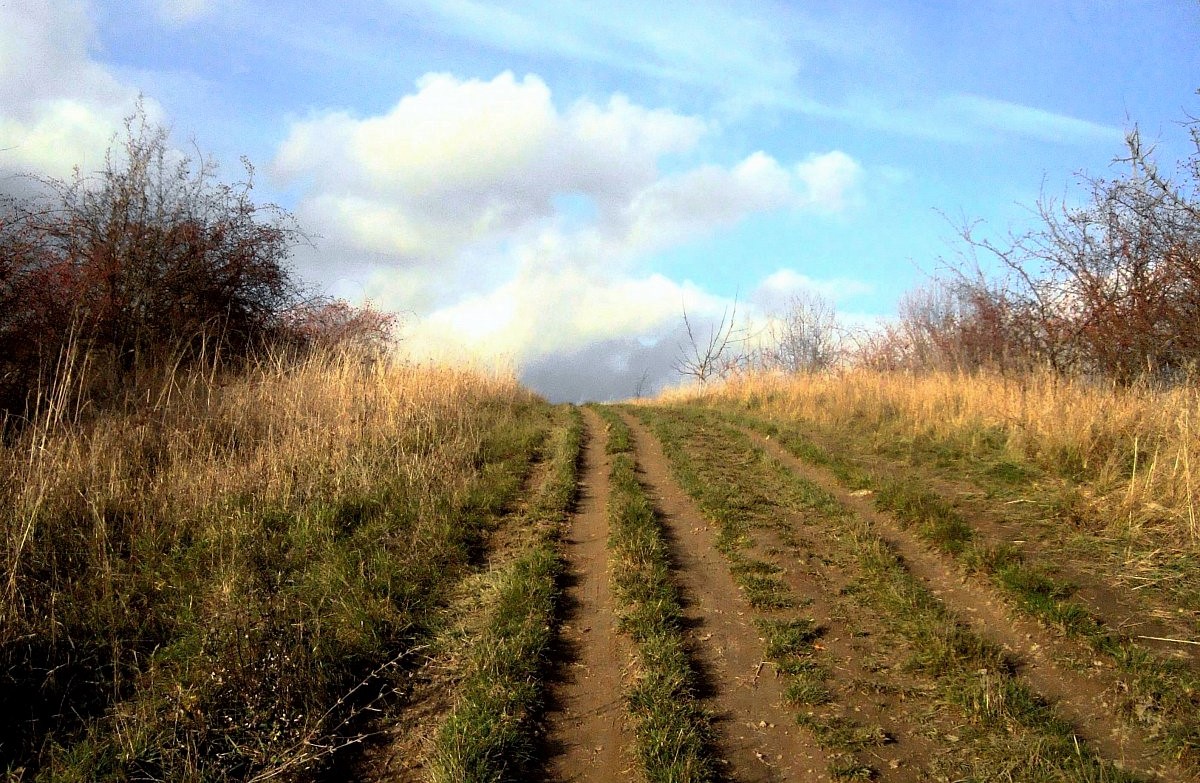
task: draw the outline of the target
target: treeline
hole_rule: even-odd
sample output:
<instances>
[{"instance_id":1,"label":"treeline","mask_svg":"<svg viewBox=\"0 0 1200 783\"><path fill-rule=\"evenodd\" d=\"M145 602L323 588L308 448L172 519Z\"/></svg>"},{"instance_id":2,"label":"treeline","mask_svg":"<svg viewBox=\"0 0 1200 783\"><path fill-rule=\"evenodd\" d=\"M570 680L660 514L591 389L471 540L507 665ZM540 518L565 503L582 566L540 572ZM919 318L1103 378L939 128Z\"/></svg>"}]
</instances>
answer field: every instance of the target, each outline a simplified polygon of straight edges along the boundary
<instances>
[{"instance_id":1,"label":"treeline","mask_svg":"<svg viewBox=\"0 0 1200 783\"><path fill-rule=\"evenodd\" d=\"M288 267L290 253L305 237L287 211L252 201L253 169L247 161L245 181L231 185L220 181L212 161L187 157L169 146L167 130L148 122L141 109L127 120L124 138L113 143L101 172L86 176L78 171L68 180L36 178L33 196L11 197L0 203L0 420L28 413L66 367L87 356L86 378L76 372L75 393L94 400L126 393L140 375L198 361L236 363L267 351L299 356L319 346L350 343L377 347L391 339L395 317L309 292Z\"/></svg>"},{"instance_id":2,"label":"treeline","mask_svg":"<svg viewBox=\"0 0 1200 783\"><path fill-rule=\"evenodd\" d=\"M980 238L975 224L961 227L960 253L945 262L930 283L902 297L896 318L873 329L845 329L829 301L813 293L802 294L757 327L738 322L736 307L708 332L700 332L684 313L687 338L677 356L676 370L701 382L757 370L812 372L850 365L886 371L928 372L937 371L1024 373L1039 370L1128 384L1139 380L1173 384L1192 377L1200 367L1200 119L1185 123L1193 151L1170 172L1162 170L1136 128L1127 135L1127 153L1115 162L1124 172L1110 178L1084 177L1086 197L1080 207L1043 197L1035 206L1033 228L1000 240Z\"/></svg>"},{"instance_id":3,"label":"treeline","mask_svg":"<svg viewBox=\"0 0 1200 783\"><path fill-rule=\"evenodd\" d=\"M1045 368L1061 373L1105 378L1125 383L1141 379L1172 383L1191 376L1200 361L1200 120L1186 124L1194 150L1171 174L1160 169L1136 129L1127 135L1127 154L1116 162L1126 171L1112 178L1084 178L1088 198L1081 207L1043 199L1037 204L1035 227L1002 242L976 238L970 225L962 229L963 252L933 284L904 298L897 321L862 344L858 357L864 364L884 369L987 369L1008 372Z\"/></svg>"}]
</instances>

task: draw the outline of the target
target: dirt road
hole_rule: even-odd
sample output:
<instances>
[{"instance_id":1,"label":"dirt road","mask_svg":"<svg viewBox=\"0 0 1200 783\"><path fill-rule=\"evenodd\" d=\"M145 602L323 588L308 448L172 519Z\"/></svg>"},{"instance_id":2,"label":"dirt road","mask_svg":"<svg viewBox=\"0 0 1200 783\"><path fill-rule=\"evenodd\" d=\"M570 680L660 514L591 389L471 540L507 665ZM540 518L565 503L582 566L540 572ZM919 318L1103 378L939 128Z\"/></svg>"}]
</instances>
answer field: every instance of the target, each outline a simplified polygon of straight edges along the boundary
<instances>
[{"instance_id":1,"label":"dirt road","mask_svg":"<svg viewBox=\"0 0 1200 783\"><path fill-rule=\"evenodd\" d=\"M609 472L604 425L593 411L586 411L585 445L582 458L580 490L576 508L563 540L563 555L566 562L564 583L565 593L558 655L560 675L550 691L546 748L548 773L555 782L617 780L629 765L622 749L627 743L621 694L622 651L616 628L612 594L606 571L606 546L608 534L607 501L609 493Z\"/></svg>"}]
</instances>

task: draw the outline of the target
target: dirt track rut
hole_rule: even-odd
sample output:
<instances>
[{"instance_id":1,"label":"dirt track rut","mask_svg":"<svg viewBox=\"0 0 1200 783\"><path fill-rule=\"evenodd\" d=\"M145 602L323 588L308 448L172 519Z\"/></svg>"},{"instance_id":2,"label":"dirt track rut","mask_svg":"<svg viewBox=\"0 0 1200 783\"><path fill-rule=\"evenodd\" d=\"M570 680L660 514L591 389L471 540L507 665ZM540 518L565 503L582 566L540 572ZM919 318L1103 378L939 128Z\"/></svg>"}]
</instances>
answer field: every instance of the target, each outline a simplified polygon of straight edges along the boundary
<instances>
[{"instance_id":1,"label":"dirt track rut","mask_svg":"<svg viewBox=\"0 0 1200 783\"><path fill-rule=\"evenodd\" d=\"M622 750L628 739L623 730L624 716L621 694L622 651L615 625L614 604L606 570L608 526L609 460L605 453L604 425L594 412L585 410L586 431L577 510L564 537L565 579L566 592L560 636L562 675L551 690L547 742L547 774L558 782L616 780L631 765Z\"/></svg>"}]
</instances>

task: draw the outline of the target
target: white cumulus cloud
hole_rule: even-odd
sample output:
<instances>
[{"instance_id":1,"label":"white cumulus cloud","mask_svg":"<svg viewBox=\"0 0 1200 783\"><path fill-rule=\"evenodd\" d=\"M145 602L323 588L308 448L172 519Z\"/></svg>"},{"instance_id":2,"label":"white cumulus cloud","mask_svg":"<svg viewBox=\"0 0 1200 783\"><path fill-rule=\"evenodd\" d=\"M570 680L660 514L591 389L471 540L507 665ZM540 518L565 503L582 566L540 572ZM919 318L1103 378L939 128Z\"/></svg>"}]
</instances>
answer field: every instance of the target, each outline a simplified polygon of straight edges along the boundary
<instances>
[{"instance_id":1,"label":"white cumulus cloud","mask_svg":"<svg viewBox=\"0 0 1200 783\"><path fill-rule=\"evenodd\" d=\"M504 72L490 81L462 80L447 74L429 74L417 82L417 90L380 117L356 118L344 112L333 112L294 123L273 165L274 174L285 182L303 182L309 190L298 211L323 234L347 246L427 260L442 258L471 241L505 237L538 220L554 215L556 195L586 193L603 213L615 214L633 193L655 180L660 157L692 148L704 130L702 121L665 110L646 110L617 95L604 104L580 100L563 113L554 105L547 85L535 75L518 79ZM369 227L382 214L390 215L394 230Z\"/></svg>"},{"instance_id":2,"label":"white cumulus cloud","mask_svg":"<svg viewBox=\"0 0 1200 783\"><path fill-rule=\"evenodd\" d=\"M759 150L729 165L695 162L703 138L715 130L705 119L635 104L620 94L597 100L585 97L560 107L543 79L504 72L490 80L464 79L448 74L427 74L387 112L363 118L340 110L320 113L293 122L272 165L272 175L300 192L298 212L303 224L322 237L311 254L314 266L322 257L367 259L370 271L360 276L362 295L382 307L409 313L408 348L418 354L483 357L490 361L545 368L596 345L659 346L677 332L684 300L697 319L717 318L731 303L694 285L651 271L654 253L700 240L754 215L781 210L837 212L852 202L863 174L857 161L838 150L787 163Z\"/></svg>"},{"instance_id":3,"label":"white cumulus cloud","mask_svg":"<svg viewBox=\"0 0 1200 783\"><path fill-rule=\"evenodd\" d=\"M827 212L837 212L847 207L850 199L860 184L863 177L862 166L846 153L836 150L828 153L813 155L796 165L795 172L803 186L803 198L805 205Z\"/></svg>"},{"instance_id":4,"label":"white cumulus cloud","mask_svg":"<svg viewBox=\"0 0 1200 783\"><path fill-rule=\"evenodd\" d=\"M732 225L752 214L787 208L830 213L840 212L848 207L862 179L862 168L852 157L840 151L814 155L788 169L763 151L752 154L731 168L707 165L662 179L639 193L628 207L632 241L649 249L707 235Z\"/></svg>"},{"instance_id":5,"label":"white cumulus cloud","mask_svg":"<svg viewBox=\"0 0 1200 783\"><path fill-rule=\"evenodd\" d=\"M114 132L120 129L123 118L131 113L138 97L137 90L117 79L107 68L92 59L88 50L94 34L88 3L78 0L21 0L0 4L0 171L67 177L77 164L86 172L100 166ZM156 116L159 110L153 102L147 102L147 111Z\"/></svg>"},{"instance_id":6,"label":"white cumulus cloud","mask_svg":"<svg viewBox=\"0 0 1200 783\"><path fill-rule=\"evenodd\" d=\"M718 311L725 301L688 283L679 283L659 274L636 275L567 267L556 270L526 269L495 289L466 297L415 320L406 336L412 351L418 355L443 356L471 355L491 361L512 362L519 366L551 356L576 351L589 344L619 336L655 340L672 331L679 320L683 304L701 317Z\"/></svg>"}]
</instances>

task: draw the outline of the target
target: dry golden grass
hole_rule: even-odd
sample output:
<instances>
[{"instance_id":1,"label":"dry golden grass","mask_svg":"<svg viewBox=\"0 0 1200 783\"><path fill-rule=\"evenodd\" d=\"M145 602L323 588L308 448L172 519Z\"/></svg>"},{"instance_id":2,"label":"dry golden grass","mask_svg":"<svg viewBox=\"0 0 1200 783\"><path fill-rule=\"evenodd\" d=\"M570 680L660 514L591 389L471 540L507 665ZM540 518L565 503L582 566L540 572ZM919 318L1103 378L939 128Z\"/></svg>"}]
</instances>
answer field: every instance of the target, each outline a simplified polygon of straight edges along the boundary
<instances>
[{"instance_id":1,"label":"dry golden grass","mask_svg":"<svg viewBox=\"0 0 1200 783\"><path fill-rule=\"evenodd\" d=\"M5 703L41 700L0 723L8 738L0 747L0 771L80 780L142 774L179 779L241 779L314 756L351 709L336 700L374 668L402 653L438 589L465 563L482 515L512 494L546 425L543 406L509 375L365 360L345 354L297 363L268 362L235 374L171 373L119 410L73 409L70 377L45 399L34 422L10 434L0 452L0 696Z\"/></svg>"},{"instance_id":2,"label":"dry golden grass","mask_svg":"<svg viewBox=\"0 0 1200 783\"><path fill-rule=\"evenodd\" d=\"M662 401L682 401L699 397L712 402L727 401L758 410L774 418L810 420L824 426L869 433L877 440L925 438L955 445L969 453L994 452L1077 480L1091 498L1093 509L1108 523L1133 536L1147 535L1190 548L1200 545L1197 494L1200 490L1200 389L1190 384L1168 389L1114 386L1041 374L1017 379L991 375L936 373L921 375L854 370L840 373L805 375L760 374L734 378L702 389L683 387L666 393Z\"/></svg>"}]
</instances>

